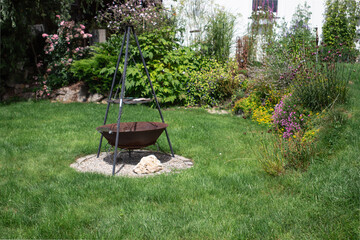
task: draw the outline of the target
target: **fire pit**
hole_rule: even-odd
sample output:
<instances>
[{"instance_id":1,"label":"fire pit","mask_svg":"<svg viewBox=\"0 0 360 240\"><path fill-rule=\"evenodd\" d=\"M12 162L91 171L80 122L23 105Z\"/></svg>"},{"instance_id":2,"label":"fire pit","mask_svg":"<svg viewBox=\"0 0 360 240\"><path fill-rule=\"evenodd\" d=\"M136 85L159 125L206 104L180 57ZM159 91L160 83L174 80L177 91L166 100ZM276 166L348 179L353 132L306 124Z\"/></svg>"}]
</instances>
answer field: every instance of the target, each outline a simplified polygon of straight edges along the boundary
<instances>
[{"instance_id":1,"label":"fire pit","mask_svg":"<svg viewBox=\"0 0 360 240\"><path fill-rule=\"evenodd\" d=\"M119 138L118 143L118 147L124 149L138 149L146 147L155 144L157 140L162 133L168 125L164 123L158 122L121 122L120 125ZM117 125L116 123L112 124L109 124L97 127L97 131L99 132L106 138L110 145L115 146L116 141Z\"/></svg>"}]
</instances>

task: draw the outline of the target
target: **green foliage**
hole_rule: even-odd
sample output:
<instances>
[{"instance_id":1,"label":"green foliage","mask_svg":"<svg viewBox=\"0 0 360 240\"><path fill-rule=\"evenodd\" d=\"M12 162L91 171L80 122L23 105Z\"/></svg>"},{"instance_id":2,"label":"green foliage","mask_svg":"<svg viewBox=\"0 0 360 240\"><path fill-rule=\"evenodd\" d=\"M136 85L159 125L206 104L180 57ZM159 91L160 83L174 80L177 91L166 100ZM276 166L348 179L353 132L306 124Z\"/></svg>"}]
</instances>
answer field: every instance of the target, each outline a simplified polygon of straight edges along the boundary
<instances>
[{"instance_id":1,"label":"green foliage","mask_svg":"<svg viewBox=\"0 0 360 240\"><path fill-rule=\"evenodd\" d=\"M257 154L257 158L265 172L273 176L277 176L285 174L287 170L296 170L303 171L307 169L312 159L315 155L315 149L313 141L303 141L302 136L298 132L295 136L290 139L286 139L280 138L274 134L266 135L261 136L261 144L259 148L254 150Z\"/></svg>"},{"instance_id":2,"label":"green foliage","mask_svg":"<svg viewBox=\"0 0 360 240\"><path fill-rule=\"evenodd\" d=\"M236 102L234 107L232 110L235 114L239 114L244 115L244 118L250 117L252 114L253 110L254 110L261 106L261 99L259 95L254 92L252 93L251 93L246 97L242 98Z\"/></svg>"},{"instance_id":3,"label":"green foliage","mask_svg":"<svg viewBox=\"0 0 360 240\"><path fill-rule=\"evenodd\" d=\"M326 1L325 22L323 28L323 41L329 48L334 50L338 48L339 44L343 44L346 48L350 58L352 59L358 56L359 52L355 51L356 29L360 14L360 2L355 0L328 0Z\"/></svg>"},{"instance_id":4,"label":"green foliage","mask_svg":"<svg viewBox=\"0 0 360 240\"><path fill-rule=\"evenodd\" d=\"M188 75L188 81L186 87L187 91L187 95L186 100L187 104L192 106L196 105L205 106L216 106L222 101L226 99L231 97L239 87L241 83L239 77L239 75L234 73L236 67L236 63L232 61L223 64L214 59L205 59L202 66L200 70L191 71Z\"/></svg>"},{"instance_id":5,"label":"green foliage","mask_svg":"<svg viewBox=\"0 0 360 240\"><path fill-rule=\"evenodd\" d=\"M274 32L276 25L276 21L274 20L275 14L270 9L263 10L253 11L250 18L251 22L248 28L249 41L248 46L248 62L251 64L256 64L257 61L261 60L263 54L259 51L264 51L268 45L274 37Z\"/></svg>"},{"instance_id":6,"label":"green foliage","mask_svg":"<svg viewBox=\"0 0 360 240\"><path fill-rule=\"evenodd\" d=\"M225 62L229 58L230 50L232 43L234 32L235 16L228 12L218 7L210 18L210 22L208 24L206 28L206 36L204 45L207 56L215 57L218 61Z\"/></svg>"},{"instance_id":7,"label":"green foliage","mask_svg":"<svg viewBox=\"0 0 360 240\"><path fill-rule=\"evenodd\" d=\"M92 57L78 61L75 61L71 66L70 70L76 79L80 80L85 81L89 87L89 90L92 92L107 93L110 89L112 81L112 77L115 71L115 69L117 58L116 54L110 54L110 52L106 50L100 46L91 48L96 52Z\"/></svg>"},{"instance_id":8,"label":"green foliage","mask_svg":"<svg viewBox=\"0 0 360 240\"><path fill-rule=\"evenodd\" d=\"M150 33L143 33L138 37L141 49L144 56L155 91L160 102L166 104L182 103L185 98L185 85L187 78L185 74L193 69L198 69L200 65L199 57L190 48L182 47L176 42L175 33L171 27L164 27ZM110 89L113 75L122 40L117 36L112 36L107 43L100 44L96 47L92 57L88 59L77 61L72 65L71 71L74 75L88 84L90 91L108 94ZM127 69L126 88L126 96L132 96L152 97L151 91L141 59L135 42L131 42L131 47L129 64ZM119 65L123 67L123 61Z\"/></svg>"},{"instance_id":9,"label":"green foliage","mask_svg":"<svg viewBox=\"0 0 360 240\"><path fill-rule=\"evenodd\" d=\"M334 104L341 104L346 102L348 95L348 84L349 78L343 75L343 65L334 63L332 64L324 64L319 67L314 67L310 68L304 67L297 73L292 87L293 96L296 102L304 107L309 109L312 111L320 111Z\"/></svg>"},{"instance_id":10,"label":"green foliage","mask_svg":"<svg viewBox=\"0 0 360 240\"><path fill-rule=\"evenodd\" d=\"M303 5L298 5L297 10L293 16L291 24L288 29L285 22L279 26L280 29L279 34L273 37L265 49L266 54L263 60L264 62L266 72L266 76L270 79L269 84L286 94L290 85L291 85L299 65L304 62L312 62L316 61L316 56L317 52L314 33L310 29L309 24L309 20L311 16L311 12L309 11L309 7L306 3Z\"/></svg>"}]
</instances>

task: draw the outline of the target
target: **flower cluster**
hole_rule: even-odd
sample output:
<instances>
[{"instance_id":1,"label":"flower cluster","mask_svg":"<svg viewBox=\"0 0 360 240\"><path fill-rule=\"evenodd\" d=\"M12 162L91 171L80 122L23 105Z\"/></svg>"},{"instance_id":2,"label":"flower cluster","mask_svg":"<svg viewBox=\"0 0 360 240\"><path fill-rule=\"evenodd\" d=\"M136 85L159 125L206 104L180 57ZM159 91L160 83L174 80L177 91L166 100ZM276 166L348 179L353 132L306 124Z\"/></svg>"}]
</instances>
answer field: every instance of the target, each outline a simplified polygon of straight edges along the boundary
<instances>
[{"instance_id":1,"label":"flower cluster","mask_svg":"<svg viewBox=\"0 0 360 240\"><path fill-rule=\"evenodd\" d=\"M99 11L99 15L95 17L99 23L106 23L108 28L116 32L122 29L126 25L131 25L135 27L142 26L142 31L149 27L159 25L163 20L163 16L154 2L143 0L126 0L123 4L121 0L116 0L109 4L108 3L107 9L103 11Z\"/></svg>"},{"instance_id":2,"label":"flower cluster","mask_svg":"<svg viewBox=\"0 0 360 240\"><path fill-rule=\"evenodd\" d=\"M59 56L63 57L67 61L63 61L63 63L69 65L72 61L75 54L83 57L84 46L83 48L83 39L91 38L93 36L89 33L85 33L85 26L81 24L77 25L74 21L66 21L62 20L59 24L59 28L58 29L57 34L53 34L49 35L45 33L42 34L42 36L45 40L46 44L44 48L45 54L50 55L56 55L55 58L58 58ZM58 14L57 17L60 20L61 17Z\"/></svg>"},{"instance_id":3,"label":"flower cluster","mask_svg":"<svg viewBox=\"0 0 360 240\"><path fill-rule=\"evenodd\" d=\"M275 107L272 117L275 128L282 133L283 138L287 139L291 137L295 137L295 133L301 131L306 121L306 115L302 113L298 110L296 105L291 104L291 99L292 94L288 94L290 95L285 95Z\"/></svg>"},{"instance_id":4,"label":"flower cluster","mask_svg":"<svg viewBox=\"0 0 360 240\"><path fill-rule=\"evenodd\" d=\"M69 83L69 78L68 74L71 63L75 60L84 58L89 49L88 47L84 47L87 39L93 36L89 33L85 33L85 26L81 24L77 24L73 21L66 21L62 19L60 15L56 15L58 22L58 31L54 34L43 33L42 36L45 40L45 44L44 48L45 58L44 62L40 61L36 64L38 69L44 68L44 74L40 76L42 85L46 87L47 92L55 88L60 87Z\"/></svg>"}]
</instances>

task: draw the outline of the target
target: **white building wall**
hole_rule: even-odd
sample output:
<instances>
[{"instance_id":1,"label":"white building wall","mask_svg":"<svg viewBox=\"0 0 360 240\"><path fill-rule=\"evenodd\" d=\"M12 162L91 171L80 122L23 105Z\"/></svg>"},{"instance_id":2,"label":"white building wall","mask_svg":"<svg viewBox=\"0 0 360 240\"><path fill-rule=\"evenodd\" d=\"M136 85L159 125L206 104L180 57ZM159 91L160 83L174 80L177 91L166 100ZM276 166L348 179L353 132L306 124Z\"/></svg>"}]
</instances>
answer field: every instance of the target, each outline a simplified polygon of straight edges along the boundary
<instances>
[{"instance_id":1,"label":"white building wall","mask_svg":"<svg viewBox=\"0 0 360 240\"><path fill-rule=\"evenodd\" d=\"M287 23L291 23L290 22L298 4L304 4L306 1L309 6L312 13L310 23L312 28L318 27L319 31L319 35L321 38L321 31L323 23L324 17L325 4L325 0L278 0L278 17L284 18ZM243 36L246 34L248 25L250 21L249 18L251 16L252 8L252 0L213 0L215 4L225 7L225 9L237 16L241 14L241 17L237 17L236 32L235 36ZM166 7L170 7L171 5L176 6L176 2L173 0L163 0L163 2Z\"/></svg>"}]
</instances>

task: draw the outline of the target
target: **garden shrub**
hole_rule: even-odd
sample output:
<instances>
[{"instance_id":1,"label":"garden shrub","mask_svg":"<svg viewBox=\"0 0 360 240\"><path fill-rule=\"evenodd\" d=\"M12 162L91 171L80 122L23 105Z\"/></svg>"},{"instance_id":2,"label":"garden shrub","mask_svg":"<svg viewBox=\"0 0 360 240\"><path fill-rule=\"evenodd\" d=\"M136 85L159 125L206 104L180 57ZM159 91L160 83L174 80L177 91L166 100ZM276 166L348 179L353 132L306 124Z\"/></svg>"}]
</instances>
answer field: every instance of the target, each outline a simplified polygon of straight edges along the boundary
<instances>
[{"instance_id":1,"label":"garden shrub","mask_svg":"<svg viewBox=\"0 0 360 240\"><path fill-rule=\"evenodd\" d=\"M250 95L241 99L236 102L234 108L231 110L236 114L240 114L244 116L244 118L250 117L252 113L252 111L260 106L261 106L261 100L257 94L255 93L250 93Z\"/></svg>"},{"instance_id":2,"label":"garden shrub","mask_svg":"<svg viewBox=\"0 0 360 240\"><path fill-rule=\"evenodd\" d=\"M198 69L201 65L200 57L194 51L187 47L181 47L176 41L174 30L170 27L164 27L149 33L143 33L138 37L139 41L153 85L159 101L164 104L170 104L183 103L185 99L185 86L188 79L186 73L194 69ZM75 76L87 83L91 92L96 92L104 94L108 94L111 86L112 79L115 69L118 55L121 47L122 37L113 35L107 43L103 43L94 48L91 58L78 61L73 64L71 71ZM126 95L131 96L152 97L151 92L143 65L135 42L131 42L131 47L126 79ZM124 63L124 55L120 64L120 73Z\"/></svg>"},{"instance_id":3,"label":"garden shrub","mask_svg":"<svg viewBox=\"0 0 360 240\"><path fill-rule=\"evenodd\" d=\"M243 112L245 117L251 116L252 120L269 125L269 117L271 110L269 102L275 103L269 95L283 95L282 99L275 106L271 116L273 128L280 137L269 142L270 146L263 145L261 153L260 161L265 171L272 175L279 175L288 169L306 170L321 142L326 142L325 139L334 139L334 135L329 138L329 134L337 133L337 129L344 123L344 115L333 110L337 105L346 103L348 98L348 83L353 77L352 67L347 67L348 63L355 59L350 56L356 53L350 52L347 41L340 41L340 36L334 36L335 44L323 44L319 46L315 46L315 37L308 24L311 14L306 5L299 7L294 17L289 30L284 24L282 33L278 35L269 35L267 44L264 48L266 55L264 62L266 84L260 79L250 80L246 91L249 97L240 99L235 105L233 111ZM351 8L352 0L341 2ZM324 149L328 149L330 141ZM340 1L334 0L338 5ZM338 20L334 19L333 24Z\"/></svg>"},{"instance_id":4,"label":"garden shrub","mask_svg":"<svg viewBox=\"0 0 360 240\"><path fill-rule=\"evenodd\" d=\"M83 59L79 61L75 61L71 66L70 70L74 76L79 80L84 81L87 85L90 92L95 92L104 94L108 94L111 86L113 75L115 71L116 65L117 60L116 49L111 47L113 42L116 41L115 38L110 38L107 43L100 44L92 48L92 56L89 58ZM118 74L117 79L118 81L120 78L120 74Z\"/></svg>"},{"instance_id":5,"label":"garden shrub","mask_svg":"<svg viewBox=\"0 0 360 240\"><path fill-rule=\"evenodd\" d=\"M236 68L236 64L233 60L223 64L214 59L205 59L202 66L200 70L191 71L188 75L188 81L186 87L187 92L186 95L186 103L191 106L197 105L204 106L214 106L218 105L222 101L231 97L239 87L241 83L239 75L234 72Z\"/></svg>"},{"instance_id":6,"label":"garden shrub","mask_svg":"<svg viewBox=\"0 0 360 240\"><path fill-rule=\"evenodd\" d=\"M271 119L272 113L276 104L280 101L281 97L281 93L274 88L270 82L263 78L257 78L250 80L252 81L246 84L248 96L237 101L234 106L232 110L235 114L242 114L246 118L251 116L253 120L261 124L265 125L270 126L272 121Z\"/></svg>"}]
</instances>

